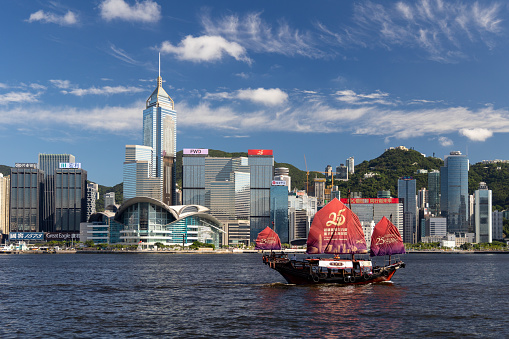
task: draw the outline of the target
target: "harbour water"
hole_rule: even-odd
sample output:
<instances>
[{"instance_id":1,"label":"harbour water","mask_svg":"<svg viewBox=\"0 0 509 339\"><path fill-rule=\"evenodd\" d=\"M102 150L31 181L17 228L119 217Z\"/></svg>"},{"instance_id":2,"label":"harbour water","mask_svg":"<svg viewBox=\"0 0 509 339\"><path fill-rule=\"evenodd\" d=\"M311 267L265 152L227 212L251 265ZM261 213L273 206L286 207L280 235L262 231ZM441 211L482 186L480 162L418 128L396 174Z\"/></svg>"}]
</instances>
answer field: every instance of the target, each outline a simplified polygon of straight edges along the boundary
<instances>
[{"instance_id":1,"label":"harbour water","mask_svg":"<svg viewBox=\"0 0 509 339\"><path fill-rule=\"evenodd\" d=\"M279 274L262 264L260 254L105 254L63 254L59 255L0 255L0 313L1 317L0 334L1 338L28 337L94 338L123 337L248 337L252 338L351 337L508 337L509 329L505 321L509 315L509 307L506 303L509 254L408 254L401 257L408 265L396 273L392 283L361 286L288 286Z\"/></svg>"}]
</instances>

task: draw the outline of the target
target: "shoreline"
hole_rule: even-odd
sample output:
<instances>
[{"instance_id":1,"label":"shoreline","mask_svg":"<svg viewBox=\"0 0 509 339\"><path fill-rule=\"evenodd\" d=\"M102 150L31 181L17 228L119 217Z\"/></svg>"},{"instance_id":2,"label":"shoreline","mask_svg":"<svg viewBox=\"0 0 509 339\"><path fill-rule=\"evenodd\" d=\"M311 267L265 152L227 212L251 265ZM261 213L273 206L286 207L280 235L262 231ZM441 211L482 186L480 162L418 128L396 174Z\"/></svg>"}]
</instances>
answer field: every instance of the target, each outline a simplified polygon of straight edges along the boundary
<instances>
[{"instance_id":1,"label":"shoreline","mask_svg":"<svg viewBox=\"0 0 509 339\"><path fill-rule=\"evenodd\" d=\"M52 254L201 254L199 255L208 254L237 254L270 253L270 251L248 250L243 250L238 249L234 250L178 250L180 251L172 250L160 250L156 251L152 250L136 250L132 251L114 250L68 250L44 251L25 250L27 251L16 250L0 252L0 255L19 254L23 255L30 254L45 254L43 255ZM406 254L468 254L472 255L477 254L509 254L509 251L491 251L487 250L481 251L457 250L428 250L424 251L414 250L406 251ZM305 249L288 249L283 252L294 254L306 254Z\"/></svg>"}]
</instances>

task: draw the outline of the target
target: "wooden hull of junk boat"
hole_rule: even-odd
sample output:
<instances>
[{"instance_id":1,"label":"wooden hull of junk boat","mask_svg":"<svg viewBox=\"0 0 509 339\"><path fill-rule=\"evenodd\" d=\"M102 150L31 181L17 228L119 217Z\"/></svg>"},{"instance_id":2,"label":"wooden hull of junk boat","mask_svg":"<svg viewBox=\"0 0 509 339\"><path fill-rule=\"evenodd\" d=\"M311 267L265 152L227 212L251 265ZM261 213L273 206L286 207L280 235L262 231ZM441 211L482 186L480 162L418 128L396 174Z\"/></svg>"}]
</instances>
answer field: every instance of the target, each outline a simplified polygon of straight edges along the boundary
<instances>
[{"instance_id":1,"label":"wooden hull of junk boat","mask_svg":"<svg viewBox=\"0 0 509 339\"><path fill-rule=\"evenodd\" d=\"M278 258L274 260L269 259L264 261L264 263L280 273L288 283L300 285L311 284L330 284L353 285L360 285L374 283L378 283L386 281L390 281L397 269L405 267L405 263L400 261L393 264L378 268L374 268L372 273L356 274L346 273L334 273L330 274L325 272L317 273L313 272L311 268L304 262Z\"/></svg>"}]
</instances>

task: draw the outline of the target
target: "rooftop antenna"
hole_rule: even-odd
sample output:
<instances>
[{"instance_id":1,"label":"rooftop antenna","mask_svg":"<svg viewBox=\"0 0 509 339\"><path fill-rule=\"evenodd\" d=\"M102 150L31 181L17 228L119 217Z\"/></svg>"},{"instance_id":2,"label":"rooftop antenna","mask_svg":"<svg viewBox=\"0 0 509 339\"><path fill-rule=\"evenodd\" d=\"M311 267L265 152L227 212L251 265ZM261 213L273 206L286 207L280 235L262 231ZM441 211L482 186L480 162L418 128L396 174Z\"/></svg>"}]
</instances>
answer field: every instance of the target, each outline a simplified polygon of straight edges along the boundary
<instances>
[{"instance_id":1,"label":"rooftop antenna","mask_svg":"<svg viewBox=\"0 0 509 339\"><path fill-rule=\"evenodd\" d=\"M160 51L159 54L159 70L158 75L160 78Z\"/></svg>"}]
</instances>

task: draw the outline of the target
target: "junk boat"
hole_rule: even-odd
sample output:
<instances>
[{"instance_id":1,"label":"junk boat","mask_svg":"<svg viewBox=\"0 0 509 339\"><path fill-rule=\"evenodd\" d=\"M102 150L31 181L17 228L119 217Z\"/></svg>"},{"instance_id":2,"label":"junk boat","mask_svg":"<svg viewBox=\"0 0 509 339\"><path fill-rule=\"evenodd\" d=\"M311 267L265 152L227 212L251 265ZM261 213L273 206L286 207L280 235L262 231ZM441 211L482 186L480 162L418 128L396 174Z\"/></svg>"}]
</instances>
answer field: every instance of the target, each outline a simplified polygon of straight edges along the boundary
<instances>
[{"instance_id":1,"label":"junk boat","mask_svg":"<svg viewBox=\"0 0 509 339\"><path fill-rule=\"evenodd\" d=\"M405 267L405 263L399 260L391 264L391 254L405 254L404 244L398 230L387 218L383 217L373 230L371 241L370 256L389 256L389 261L387 265L373 267L370 259L356 259L355 254L367 254L367 247L361 224L356 214L351 211L347 206L335 198L316 213L307 238L307 254L313 255L324 254L333 254L334 258L308 258L303 260L289 259L286 254L273 252L281 249L280 241L279 248L275 237L279 240L277 234L268 227L259 234L256 242L258 249L271 250L271 254L264 254L263 262L271 268L279 272L289 284L321 284L325 283L348 284L365 284L382 282L391 280L397 270ZM349 259L340 257L340 255L350 256Z\"/></svg>"}]
</instances>

